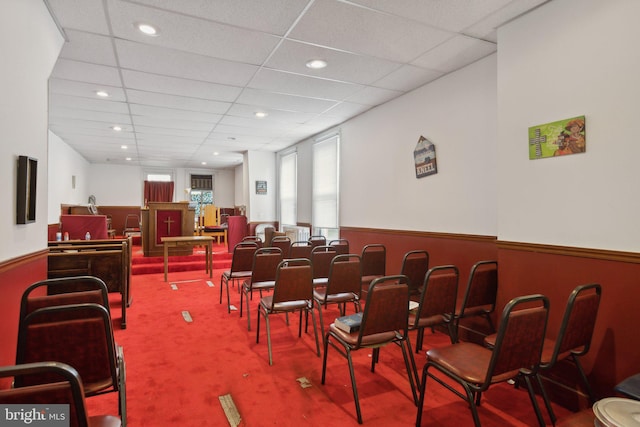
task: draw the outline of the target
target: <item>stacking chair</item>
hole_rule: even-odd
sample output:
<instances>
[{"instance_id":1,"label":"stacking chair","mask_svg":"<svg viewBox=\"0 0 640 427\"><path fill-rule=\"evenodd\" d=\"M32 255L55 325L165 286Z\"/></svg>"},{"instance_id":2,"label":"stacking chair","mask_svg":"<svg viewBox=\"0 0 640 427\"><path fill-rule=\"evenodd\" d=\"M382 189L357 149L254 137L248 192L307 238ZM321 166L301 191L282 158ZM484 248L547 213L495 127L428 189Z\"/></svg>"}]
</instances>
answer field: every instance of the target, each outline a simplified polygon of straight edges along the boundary
<instances>
[{"instance_id":1,"label":"stacking chair","mask_svg":"<svg viewBox=\"0 0 640 427\"><path fill-rule=\"evenodd\" d=\"M455 334L453 321L456 305L459 273L457 267L450 265L433 267L429 269L425 275L419 300L419 305L415 311L409 313L409 326L410 330L417 330L417 337L415 350L417 354L422 348L425 328L433 328L442 325L446 326L451 342L455 343Z\"/></svg>"},{"instance_id":2,"label":"stacking chair","mask_svg":"<svg viewBox=\"0 0 640 427\"><path fill-rule=\"evenodd\" d=\"M425 250L414 250L406 253L403 258L400 274L408 277L409 283L410 298L415 299L421 294L421 290L424 283L425 275L429 267L429 253Z\"/></svg>"},{"instance_id":3,"label":"stacking chair","mask_svg":"<svg viewBox=\"0 0 640 427\"><path fill-rule=\"evenodd\" d=\"M373 280L367 292L366 301L359 330L352 333L348 333L338 328L332 322L324 340L324 352L321 383L325 384L328 351L329 344L335 348L348 362L358 423L362 424L362 418L359 401L352 358L352 352L362 349L372 349L372 357L371 372L375 372L375 365L379 360L380 348L388 344L393 343L401 347L406 368L413 395L414 404L418 402L414 380L413 356L410 347L408 335L408 326L409 294L406 276L385 276Z\"/></svg>"},{"instance_id":4,"label":"stacking chair","mask_svg":"<svg viewBox=\"0 0 640 427\"><path fill-rule=\"evenodd\" d=\"M269 365L273 364L269 315L275 314L300 312L298 337L302 332L302 313L311 312L315 337L317 357L321 356L313 307L313 270L310 259L302 259L286 259L280 262L277 267L275 284L272 294L261 298L258 311L256 343L259 343L260 325L260 315L265 318L268 345Z\"/></svg>"},{"instance_id":5,"label":"stacking chair","mask_svg":"<svg viewBox=\"0 0 640 427\"><path fill-rule=\"evenodd\" d=\"M253 242L257 244L259 248L263 246L263 242L261 238L257 236L253 235L249 235L244 237L243 236L242 242Z\"/></svg>"},{"instance_id":6,"label":"stacking chair","mask_svg":"<svg viewBox=\"0 0 640 427\"><path fill-rule=\"evenodd\" d=\"M56 361L73 366L79 373L82 379L86 395L89 397L111 392L118 392L119 412L124 427L126 423L126 402L125 363L122 348L115 344L110 316L106 308L98 304L73 304L40 308L26 315L19 323L16 365L38 362ZM18 387L34 385L46 379L36 375L15 377L15 385Z\"/></svg>"},{"instance_id":7,"label":"stacking chair","mask_svg":"<svg viewBox=\"0 0 640 427\"><path fill-rule=\"evenodd\" d=\"M274 236L271 241L270 246L273 247L277 247L281 249L283 256L288 256L290 250L291 242L290 238L287 236Z\"/></svg>"},{"instance_id":8,"label":"stacking chair","mask_svg":"<svg viewBox=\"0 0 640 427\"><path fill-rule=\"evenodd\" d=\"M569 359L575 364L586 389L591 405L595 404L595 398L587 377L578 359L589 351L601 297L601 286L597 284L587 284L576 287L572 292L569 297L558 334L555 340L547 338L544 342L541 360L541 369L545 370L550 369L560 360ZM539 375L538 381L546 407L553 424L557 421L550 403L548 396Z\"/></svg>"},{"instance_id":9,"label":"stacking chair","mask_svg":"<svg viewBox=\"0 0 640 427\"><path fill-rule=\"evenodd\" d=\"M221 276L220 293L220 305L222 302L222 298L223 288L225 288L227 293L227 297L228 313L230 313L231 308L229 290L229 281L233 283L243 281L251 276L251 271L253 263L253 257L255 252L258 248L258 244L255 242L247 242L239 242L234 248L232 258L231 269L223 272Z\"/></svg>"},{"instance_id":10,"label":"stacking chair","mask_svg":"<svg viewBox=\"0 0 640 427\"><path fill-rule=\"evenodd\" d=\"M487 320L491 333L496 332L490 315L495 311L498 283L497 261L491 260L477 262L472 267L462 302L456 313L455 320L455 336L456 342L459 338L459 328L461 319L477 316L483 317Z\"/></svg>"},{"instance_id":11,"label":"stacking chair","mask_svg":"<svg viewBox=\"0 0 640 427\"><path fill-rule=\"evenodd\" d=\"M313 247L312 243L308 241L296 241L291 243L289 254L284 257L293 259L298 258L302 258L311 259L311 254Z\"/></svg>"},{"instance_id":12,"label":"stacking chair","mask_svg":"<svg viewBox=\"0 0 640 427\"><path fill-rule=\"evenodd\" d=\"M539 425L545 425L540 409L537 403L531 381L531 377L537 378L548 317L549 301L544 295L529 295L512 299L504 308L501 318L494 348L490 349L482 345L468 342L458 342L442 348L434 348L427 351L427 362L424 367L420 384L420 400L417 413L416 426L420 426L426 391L427 376L431 378L468 402L471 410L475 426L481 427L477 407L480 403L481 393L485 391L493 384L506 381L520 376L525 379L530 397ZM442 379L443 375L462 386L466 393L462 393ZM429 370L436 370L441 374L436 376Z\"/></svg>"},{"instance_id":13,"label":"stacking chair","mask_svg":"<svg viewBox=\"0 0 640 427\"><path fill-rule=\"evenodd\" d=\"M325 236L319 235L311 235L308 240L312 245L314 247L327 245L327 241Z\"/></svg>"},{"instance_id":14,"label":"stacking chair","mask_svg":"<svg viewBox=\"0 0 640 427\"><path fill-rule=\"evenodd\" d=\"M333 240L330 240L328 244L335 247L338 254L346 254L350 253L349 248L349 241L346 239L337 239Z\"/></svg>"},{"instance_id":15,"label":"stacking chair","mask_svg":"<svg viewBox=\"0 0 640 427\"><path fill-rule=\"evenodd\" d=\"M110 311L108 295L108 288L104 281L94 276L74 276L60 278L46 279L32 284L22 293L19 319L23 319L28 314L40 308L62 305L88 303L96 303L104 306L108 312Z\"/></svg>"},{"instance_id":16,"label":"stacking chair","mask_svg":"<svg viewBox=\"0 0 640 427\"><path fill-rule=\"evenodd\" d=\"M138 236L141 234L141 230L140 219L138 215L132 214L128 214L125 218L125 223L123 231L123 236L127 237L132 236Z\"/></svg>"},{"instance_id":17,"label":"stacking chair","mask_svg":"<svg viewBox=\"0 0 640 427\"><path fill-rule=\"evenodd\" d=\"M34 376L39 378L48 377L53 381L42 382L34 381L33 385L0 390L0 405L24 405L48 407L52 405L68 405L70 419L67 420L71 427L119 427L123 425L121 418L113 415L104 415L88 416L85 400L85 393L82 381L77 370L67 364L56 362L40 362L13 366L6 366L0 367L0 377L4 378L11 377L26 378Z\"/></svg>"},{"instance_id":18,"label":"stacking chair","mask_svg":"<svg viewBox=\"0 0 640 427\"><path fill-rule=\"evenodd\" d=\"M369 286L374 279L385 276L386 272L386 247L382 244L370 244L364 246L361 253L362 273L362 283L363 291L366 292L369 288Z\"/></svg>"},{"instance_id":19,"label":"stacking chair","mask_svg":"<svg viewBox=\"0 0 640 427\"><path fill-rule=\"evenodd\" d=\"M361 294L361 264L359 255L355 254L343 254L341 255L336 255L331 261L328 277L327 286L323 287L315 288L313 293L316 307L318 308L322 337L325 336L322 308L330 304L338 304L341 317L345 314L345 309L346 303L353 303L355 312L361 312L360 296Z\"/></svg>"},{"instance_id":20,"label":"stacking chair","mask_svg":"<svg viewBox=\"0 0 640 427\"><path fill-rule=\"evenodd\" d=\"M254 254L253 265L250 278L243 282L240 303L240 316L242 318L243 296L246 296L248 330L250 330L250 299L252 299L253 291L259 291L261 298L263 290L272 290L275 285L276 271L279 264L283 258L282 251L276 247L271 247L267 248L260 248Z\"/></svg>"},{"instance_id":21,"label":"stacking chair","mask_svg":"<svg viewBox=\"0 0 640 427\"><path fill-rule=\"evenodd\" d=\"M313 265L314 279L313 281L314 287L326 286L328 280L329 272L332 260L337 254L337 253L334 247L327 245L318 245L313 248L311 254L311 261Z\"/></svg>"}]
</instances>

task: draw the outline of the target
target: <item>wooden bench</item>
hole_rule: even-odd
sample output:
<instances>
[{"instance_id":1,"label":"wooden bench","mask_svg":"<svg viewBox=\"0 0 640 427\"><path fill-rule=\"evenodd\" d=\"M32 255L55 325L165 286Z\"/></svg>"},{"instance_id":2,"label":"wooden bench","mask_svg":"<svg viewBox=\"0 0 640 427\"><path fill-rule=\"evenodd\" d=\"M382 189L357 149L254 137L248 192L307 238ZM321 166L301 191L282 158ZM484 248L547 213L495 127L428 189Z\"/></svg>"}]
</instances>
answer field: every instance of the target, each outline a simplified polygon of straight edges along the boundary
<instances>
[{"instance_id":1,"label":"wooden bench","mask_svg":"<svg viewBox=\"0 0 640 427\"><path fill-rule=\"evenodd\" d=\"M88 275L98 277L105 282L110 293L121 293L121 328L126 329L126 308L132 303L132 295L130 286L131 278L131 240L127 239L81 240L57 241L49 242L48 267L48 278L56 278Z\"/></svg>"},{"instance_id":2,"label":"wooden bench","mask_svg":"<svg viewBox=\"0 0 640 427\"><path fill-rule=\"evenodd\" d=\"M206 259L205 264L206 272L210 273L210 278L212 278L213 263L212 258L212 243L214 239L212 236L177 236L175 237L162 237L161 242L163 243L164 255L164 281L167 282L168 270L168 263L169 249L170 247L189 246L206 246Z\"/></svg>"}]
</instances>

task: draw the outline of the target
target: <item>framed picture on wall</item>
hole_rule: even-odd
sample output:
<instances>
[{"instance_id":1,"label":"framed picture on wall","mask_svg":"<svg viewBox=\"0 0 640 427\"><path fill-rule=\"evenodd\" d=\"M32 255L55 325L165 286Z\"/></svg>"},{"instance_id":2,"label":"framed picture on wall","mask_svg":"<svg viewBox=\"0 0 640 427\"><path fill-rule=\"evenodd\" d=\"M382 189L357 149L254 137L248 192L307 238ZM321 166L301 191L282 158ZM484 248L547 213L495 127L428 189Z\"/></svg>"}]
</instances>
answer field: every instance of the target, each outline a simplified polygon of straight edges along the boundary
<instances>
[{"instance_id":1,"label":"framed picture on wall","mask_svg":"<svg viewBox=\"0 0 640 427\"><path fill-rule=\"evenodd\" d=\"M261 195L266 195L267 193L267 181L256 181L256 194Z\"/></svg>"},{"instance_id":2,"label":"framed picture on wall","mask_svg":"<svg viewBox=\"0 0 640 427\"><path fill-rule=\"evenodd\" d=\"M583 153L586 151L586 143L585 116L580 116L541 125L530 127L528 132L529 154L529 160Z\"/></svg>"}]
</instances>

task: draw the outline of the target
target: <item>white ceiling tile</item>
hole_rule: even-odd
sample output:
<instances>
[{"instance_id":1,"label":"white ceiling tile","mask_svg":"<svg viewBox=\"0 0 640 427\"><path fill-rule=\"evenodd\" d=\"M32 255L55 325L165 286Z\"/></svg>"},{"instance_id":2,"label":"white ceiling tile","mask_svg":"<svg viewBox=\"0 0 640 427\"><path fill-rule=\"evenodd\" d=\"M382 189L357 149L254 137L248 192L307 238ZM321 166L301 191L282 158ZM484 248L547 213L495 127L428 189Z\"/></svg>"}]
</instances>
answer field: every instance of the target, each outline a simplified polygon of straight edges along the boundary
<instances>
[{"instance_id":1,"label":"white ceiling tile","mask_svg":"<svg viewBox=\"0 0 640 427\"><path fill-rule=\"evenodd\" d=\"M271 0L249 1L227 0L192 0L188 2L177 2L173 0L137 0L138 3L214 21L230 24L238 27L257 30L273 34L283 35L292 24L307 4L309 0Z\"/></svg>"},{"instance_id":2,"label":"white ceiling tile","mask_svg":"<svg viewBox=\"0 0 640 427\"><path fill-rule=\"evenodd\" d=\"M497 42L496 29L504 23L524 13L529 11L550 0L513 0L503 8L495 11L489 14L483 19L465 29L463 33L490 41Z\"/></svg>"},{"instance_id":3,"label":"white ceiling tile","mask_svg":"<svg viewBox=\"0 0 640 427\"><path fill-rule=\"evenodd\" d=\"M137 116L135 115L132 117L134 126L145 126L154 127L162 129L191 130L206 132L210 131L215 124L211 123L183 120L161 118L156 116L151 117L145 116Z\"/></svg>"},{"instance_id":4,"label":"white ceiling tile","mask_svg":"<svg viewBox=\"0 0 640 427\"><path fill-rule=\"evenodd\" d=\"M311 118L315 117L317 113L306 113L285 111L274 109L257 108L254 106L235 103L226 114L230 116L236 116L250 118L256 121L255 113L259 111L267 113L269 115L264 119L274 122L281 122L285 124L289 122L296 123L303 123Z\"/></svg>"},{"instance_id":5,"label":"white ceiling tile","mask_svg":"<svg viewBox=\"0 0 640 427\"><path fill-rule=\"evenodd\" d=\"M86 97L108 101L115 101L124 102L125 98L124 91L119 87L79 82L54 78L50 78L49 85L51 93L55 93L68 95L72 95L80 97ZM98 98L95 91L104 90L110 94L108 98Z\"/></svg>"},{"instance_id":6,"label":"white ceiling tile","mask_svg":"<svg viewBox=\"0 0 640 427\"><path fill-rule=\"evenodd\" d=\"M269 68L328 79L364 84L369 84L399 67L398 63L365 55L355 54L308 44L286 40L264 65ZM314 70L307 67L306 62L313 59L321 59L327 61L327 67L322 69Z\"/></svg>"},{"instance_id":7,"label":"white ceiling tile","mask_svg":"<svg viewBox=\"0 0 640 427\"><path fill-rule=\"evenodd\" d=\"M138 90L204 99L231 102L235 100L242 91L240 87L205 82L178 78L159 75L129 70L122 70L124 85L126 88Z\"/></svg>"},{"instance_id":8,"label":"white ceiling tile","mask_svg":"<svg viewBox=\"0 0 640 427\"><path fill-rule=\"evenodd\" d=\"M158 127L142 125L136 125L135 129L137 134L139 135L137 139L142 140L152 138L157 138L161 136L173 137L184 137L205 139L210 132L205 130L206 131L192 129L188 130L180 129L172 129L164 127Z\"/></svg>"},{"instance_id":9,"label":"white ceiling tile","mask_svg":"<svg viewBox=\"0 0 640 427\"><path fill-rule=\"evenodd\" d=\"M403 92L369 86L368 86L347 99L347 101L360 104L372 106L378 105L384 103L401 95Z\"/></svg>"},{"instance_id":10,"label":"white ceiling tile","mask_svg":"<svg viewBox=\"0 0 640 427\"><path fill-rule=\"evenodd\" d=\"M443 72L418 67L410 65L405 65L400 68L387 75L374 83L374 86L403 92L412 90L436 79L443 75Z\"/></svg>"},{"instance_id":11,"label":"white ceiling tile","mask_svg":"<svg viewBox=\"0 0 640 427\"><path fill-rule=\"evenodd\" d=\"M341 100L362 89L362 85L326 80L317 78L265 69L261 69L250 83L249 87L259 89L285 94L319 98L333 100Z\"/></svg>"},{"instance_id":12,"label":"white ceiling tile","mask_svg":"<svg viewBox=\"0 0 640 427\"><path fill-rule=\"evenodd\" d=\"M341 102L325 112L324 114L331 116L344 118L344 119L355 116L364 112L370 109L371 107L370 105L366 105L349 102Z\"/></svg>"},{"instance_id":13,"label":"white ceiling tile","mask_svg":"<svg viewBox=\"0 0 640 427\"><path fill-rule=\"evenodd\" d=\"M217 123L222 116L221 115L195 111L188 111L176 109L151 106L136 104L131 104L131 113L135 116L153 117L170 120L179 120L201 122L211 124Z\"/></svg>"},{"instance_id":14,"label":"white ceiling tile","mask_svg":"<svg viewBox=\"0 0 640 427\"><path fill-rule=\"evenodd\" d=\"M59 59L56 64L52 72L51 76L56 78L112 86L121 86L121 82L117 67L113 67L69 60L67 59Z\"/></svg>"},{"instance_id":15,"label":"white ceiling tile","mask_svg":"<svg viewBox=\"0 0 640 427\"><path fill-rule=\"evenodd\" d=\"M277 93L249 88L245 88L236 101L239 103L283 110L313 113L320 113L336 104L336 101Z\"/></svg>"},{"instance_id":16,"label":"white ceiling tile","mask_svg":"<svg viewBox=\"0 0 640 427\"><path fill-rule=\"evenodd\" d=\"M109 31L106 15L103 8L102 0L47 0L56 19L64 29L72 29L108 35Z\"/></svg>"},{"instance_id":17,"label":"white ceiling tile","mask_svg":"<svg viewBox=\"0 0 640 427\"><path fill-rule=\"evenodd\" d=\"M116 39L116 49L120 64L123 68L176 77L237 86L244 86L258 70L257 66L229 61L155 46Z\"/></svg>"},{"instance_id":18,"label":"white ceiling tile","mask_svg":"<svg viewBox=\"0 0 640 427\"><path fill-rule=\"evenodd\" d=\"M83 120L111 123L130 123L130 116L127 114L120 114L101 111L95 111L78 109L74 108L60 107L55 109L50 115L52 117L73 118Z\"/></svg>"},{"instance_id":19,"label":"white ceiling tile","mask_svg":"<svg viewBox=\"0 0 640 427\"><path fill-rule=\"evenodd\" d=\"M89 110L109 112L113 113L128 114L129 110L126 103L108 100L74 96L56 93L52 93L50 96L49 101L50 106L55 107L75 108Z\"/></svg>"},{"instance_id":20,"label":"white ceiling tile","mask_svg":"<svg viewBox=\"0 0 640 427\"><path fill-rule=\"evenodd\" d=\"M459 35L438 46L415 60L414 64L422 67L440 71L446 73L454 71L466 65L484 57L496 51L497 47L494 43L484 41L460 35Z\"/></svg>"},{"instance_id":21,"label":"white ceiling tile","mask_svg":"<svg viewBox=\"0 0 640 427\"><path fill-rule=\"evenodd\" d=\"M130 103L178 109L189 111L198 111L207 113L222 114L226 112L231 104L224 102L180 96L133 90L127 89L127 96Z\"/></svg>"},{"instance_id":22,"label":"white ceiling tile","mask_svg":"<svg viewBox=\"0 0 640 427\"><path fill-rule=\"evenodd\" d=\"M65 32L68 40L64 43L60 56L62 58L85 62L111 66L117 66L112 39L106 36L73 30L66 30Z\"/></svg>"},{"instance_id":23,"label":"white ceiling tile","mask_svg":"<svg viewBox=\"0 0 640 427\"><path fill-rule=\"evenodd\" d=\"M279 38L271 35L205 20L201 18L172 13L158 9L138 5L117 0L108 0L113 33L118 38L136 41L140 43L159 46L217 58L259 65L261 65L279 41ZM134 26L138 23L147 23L157 27L159 33L155 36L148 36L143 34Z\"/></svg>"},{"instance_id":24,"label":"white ceiling tile","mask_svg":"<svg viewBox=\"0 0 640 427\"><path fill-rule=\"evenodd\" d=\"M408 62L434 46L451 37L451 33L428 27L414 21L331 0L315 1L310 9L297 24L290 34L290 38L307 42L373 56L399 62Z\"/></svg>"}]
</instances>

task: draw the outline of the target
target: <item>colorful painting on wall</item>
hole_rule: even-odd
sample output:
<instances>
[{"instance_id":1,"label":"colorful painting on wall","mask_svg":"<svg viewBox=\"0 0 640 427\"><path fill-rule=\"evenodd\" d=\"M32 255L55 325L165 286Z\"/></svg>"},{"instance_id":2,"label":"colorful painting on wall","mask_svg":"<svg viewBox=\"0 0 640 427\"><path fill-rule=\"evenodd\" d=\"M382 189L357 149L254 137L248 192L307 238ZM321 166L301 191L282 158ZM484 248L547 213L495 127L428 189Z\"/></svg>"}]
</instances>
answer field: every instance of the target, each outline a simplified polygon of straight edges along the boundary
<instances>
[{"instance_id":1,"label":"colorful painting on wall","mask_svg":"<svg viewBox=\"0 0 640 427\"><path fill-rule=\"evenodd\" d=\"M528 131L529 141L529 160L573 154L582 153L586 151L586 143L585 116L579 116L546 124L530 127Z\"/></svg>"},{"instance_id":2,"label":"colorful painting on wall","mask_svg":"<svg viewBox=\"0 0 640 427\"><path fill-rule=\"evenodd\" d=\"M437 173L437 169L435 145L425 138L421 136L414 150L414 157L416 178L420 178Z\"/></svg>"}]
</instances>

